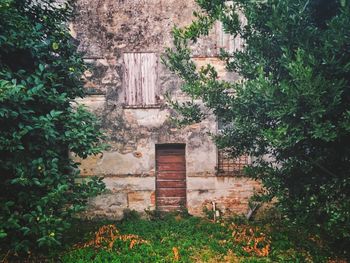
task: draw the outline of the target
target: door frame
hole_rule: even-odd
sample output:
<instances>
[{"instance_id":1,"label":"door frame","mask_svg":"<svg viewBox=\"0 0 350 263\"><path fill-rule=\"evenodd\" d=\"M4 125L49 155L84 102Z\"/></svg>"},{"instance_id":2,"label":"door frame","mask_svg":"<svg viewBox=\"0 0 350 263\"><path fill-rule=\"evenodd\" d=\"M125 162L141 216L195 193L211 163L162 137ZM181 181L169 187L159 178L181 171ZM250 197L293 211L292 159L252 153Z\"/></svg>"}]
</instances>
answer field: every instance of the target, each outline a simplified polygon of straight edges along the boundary
<instances>
[{"instance_id":1,"label":"door frame","mask_svg":"<svg viewBox=\"0 0 350 263\"><path fill-rule=\"evenodd\" d=\"M162 147L167 147L168 145L169 149L171 146L180 147L184 149L184 156L185 162L184 160L185 168L185 174L184 178L185 184L185 197L184 208L186 209L188 208L187 203L187 164L186 153L187 147L186 143L158 143L156 144L155 145L155 190L155 206L157 211L158 209L157 199L158 197L158 192L157 181L158 175L157 150Z\"/></svg>"}]
</instances>

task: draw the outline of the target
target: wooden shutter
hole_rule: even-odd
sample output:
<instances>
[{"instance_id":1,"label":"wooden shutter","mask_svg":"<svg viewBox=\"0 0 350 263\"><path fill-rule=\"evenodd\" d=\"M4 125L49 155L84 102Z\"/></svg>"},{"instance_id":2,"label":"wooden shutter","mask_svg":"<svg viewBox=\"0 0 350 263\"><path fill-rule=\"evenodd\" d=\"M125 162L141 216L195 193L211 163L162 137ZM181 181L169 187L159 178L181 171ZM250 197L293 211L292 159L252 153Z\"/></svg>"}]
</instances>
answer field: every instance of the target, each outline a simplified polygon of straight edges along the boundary
<instances>
[{"instance_id":1,"label":"wooden shutter","mask_svg":"<svg viewBox=\"0 0 350 263\"><path fill-rule=\"evenodd\" d=\"M157 57L155 53L124 53L124 77L125 103L128 106L150 106L157 105L157 83L158 65L158 61Z\"/></svg>"},{"instance_id":2,"label":"wooden shutter","mask_svg":"<svg viewBox=\"0 0 350 263\"><path fill-rule=\"evenodd\" d=\"M219 54L220 50L220 49L224 49L226 51L231 53L242 49L243 45L243 41L239 35L238 34L235 38L234 36L224 32L224 30L222 22L218 21L216 24L216 35L217 51Z\"/></svg>"},{"instance_id":3,"label":"wooden shutter","mask_svg":"<svg viewBox=\"0 0 350 263\"><path fill-rule=\"evenodd\" d=\"M244 40L238 35L235 37L232 35L225 33L224 31L222 22L218 21L215 28L216 30L216 34L217 52L219 53L221 48L224 49L229 52L233 53L233 52L242 50L242 49L244 45ZM238 13L238 17L241 24L241 26L243 26L247 25L247 20L240 9L239 11L239 9L234 11ZM225 4L226 6L231 8L233 5L233 1L226 1Z\"/></svg>"}]
</instances>

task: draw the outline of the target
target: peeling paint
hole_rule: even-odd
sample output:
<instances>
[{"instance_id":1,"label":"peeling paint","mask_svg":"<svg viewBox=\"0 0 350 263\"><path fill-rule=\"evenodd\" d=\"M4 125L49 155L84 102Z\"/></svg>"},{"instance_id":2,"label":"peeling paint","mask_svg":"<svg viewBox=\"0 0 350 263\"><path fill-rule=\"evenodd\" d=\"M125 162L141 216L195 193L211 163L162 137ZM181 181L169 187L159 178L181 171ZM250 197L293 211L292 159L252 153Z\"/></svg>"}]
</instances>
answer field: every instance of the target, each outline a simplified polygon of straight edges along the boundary
<instances>
[{"instance_id":1,"label":"peeling paint","mask_svg":"<svg viewBox=\"0 0 350 263\"><path fill-rule=\"evenodd\" d=\"M171 31L174 25L181 26L188 25L193 18L192 11L197 8L194 0L138 0L76 0L76 16L70 28L72 35L79 43L79 50L84 53L85 60L90 66L83 76L86 82L85 87L90 96L77 101L87 106L101 118L103 127L106 132L109 150L100 155L83 160L73 157L81 163L81 176L91 176L96 175L105 177L108 193L91 200L89 209L85 216L120 218L124 209L133 209L141 212L147 209L155 209L156 199L156 174L155 145L174 143L186 144L186 164L187 206L190 213L201 216L203 207L215 201L220 209L229 213L245 213L248 207L248 198L260 187L257 182L243 178L216 177L217 155L216 147L208 134L216 132L217 126L214 115L201 122L183 128L175 127L169 119L177 114L167 107L163 97L166 92L179 101L188 99L180 90L181 81L160 63L158 67L158 79L157 90L159 106L151 108L126 107L123 80L126 68L123 59L123 54L135 52L153 52L159 59L166 47L172 45ZM198 68L211 62L218 71L220 78L232 81L239 79L236 74L226 72L223 62L215 57L218 51L217 42L217 28L214 28L206 38L191 46Z\"/></svg>"}]
</instances>

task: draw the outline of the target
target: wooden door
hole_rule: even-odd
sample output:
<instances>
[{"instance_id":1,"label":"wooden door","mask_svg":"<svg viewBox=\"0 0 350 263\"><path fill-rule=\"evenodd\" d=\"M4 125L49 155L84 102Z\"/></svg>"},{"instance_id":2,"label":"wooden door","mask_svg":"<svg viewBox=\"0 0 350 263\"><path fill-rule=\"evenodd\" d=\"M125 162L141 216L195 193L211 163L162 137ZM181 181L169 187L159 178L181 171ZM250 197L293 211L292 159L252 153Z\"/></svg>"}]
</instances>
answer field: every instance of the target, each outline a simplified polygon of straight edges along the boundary
<instances>
[{"instance_id":1,"label":"wooden door","mask_svg":"<svg viewBox=\"0 0 350 263\"><path fill-rule=\"evenodd\" d=\"M156 178L156 203L158 211L174 211L179 210L184 207L186 207L186 168L185 149L185 145L175 144L168 144L164 145L156 145L156 169L157 173Z\"/></svg>"}]
</instances>

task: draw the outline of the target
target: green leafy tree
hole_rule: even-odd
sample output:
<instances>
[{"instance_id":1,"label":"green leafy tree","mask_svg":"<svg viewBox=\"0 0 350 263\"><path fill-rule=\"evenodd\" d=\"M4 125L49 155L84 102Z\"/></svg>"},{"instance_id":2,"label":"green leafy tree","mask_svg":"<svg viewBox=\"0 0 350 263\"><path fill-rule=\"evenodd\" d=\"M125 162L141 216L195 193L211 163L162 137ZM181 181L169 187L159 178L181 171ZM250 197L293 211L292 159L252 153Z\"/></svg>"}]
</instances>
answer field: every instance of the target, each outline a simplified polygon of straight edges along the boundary
<instances>
[{"instance_id":1,"label":"green leafy tree","mask_svg":"<svg viewBox=\"0 0 350 263\"><path fill-rule=\"evenodd\" d=\"M69 220L73 214L83 209L88 197L98 194L104 187L102 181L96 178L86 183L75 183L79 173L77 165L69 158L69 151L85 159L89 155L98 153L102 150L100 142L103 136L96 118L84 108L76 105L73 100L84 95L83 85L81 77L85 69L82 58L77 52L69 33L67 22L72 13L72 4L62 1L36 0L0 0L0 176L0 247L15 253L59 246L63 231L69 226Z\"/></svg>"},{"instance_id":2,"label":"green leafy tree","mask_svg":"<svg viewBox=\"0 0 350 263\"><path fill-rule=\"evenodd\" d=\"M184 81L183 89L194 100L200 98L209 109L227 124L223 132L214 138L218 145L231 151L233 156L248 154L254 157L255 161L246 170L248 176L261 180L267 192L259 198L267 200L277 197L278 205L289 221L306 225L311 229L339 241L337 246L345 249L350 246L350 84L350 10L348 1L298 0L266 0L262 1L242 0L226 1L222 0L197 0L202 12L194 13L197 18L188 28L174 28L174 48L167 50L164 61L171 70L179 75ZM234 37L238 35L244 40L244 48L233 53L222 50L221 57L226 63L228 70L238 72L243 80L236 83L231 83L219 80L215 69L209 65L197 71L188 46L202 35L206 35L217 19L222 22L225 31ZM185 123L199 117L200 109L194 102L182 106L182 119ZM241 23L240 14L244 15L247 23Z\"/></svg>"}]
</instances>

